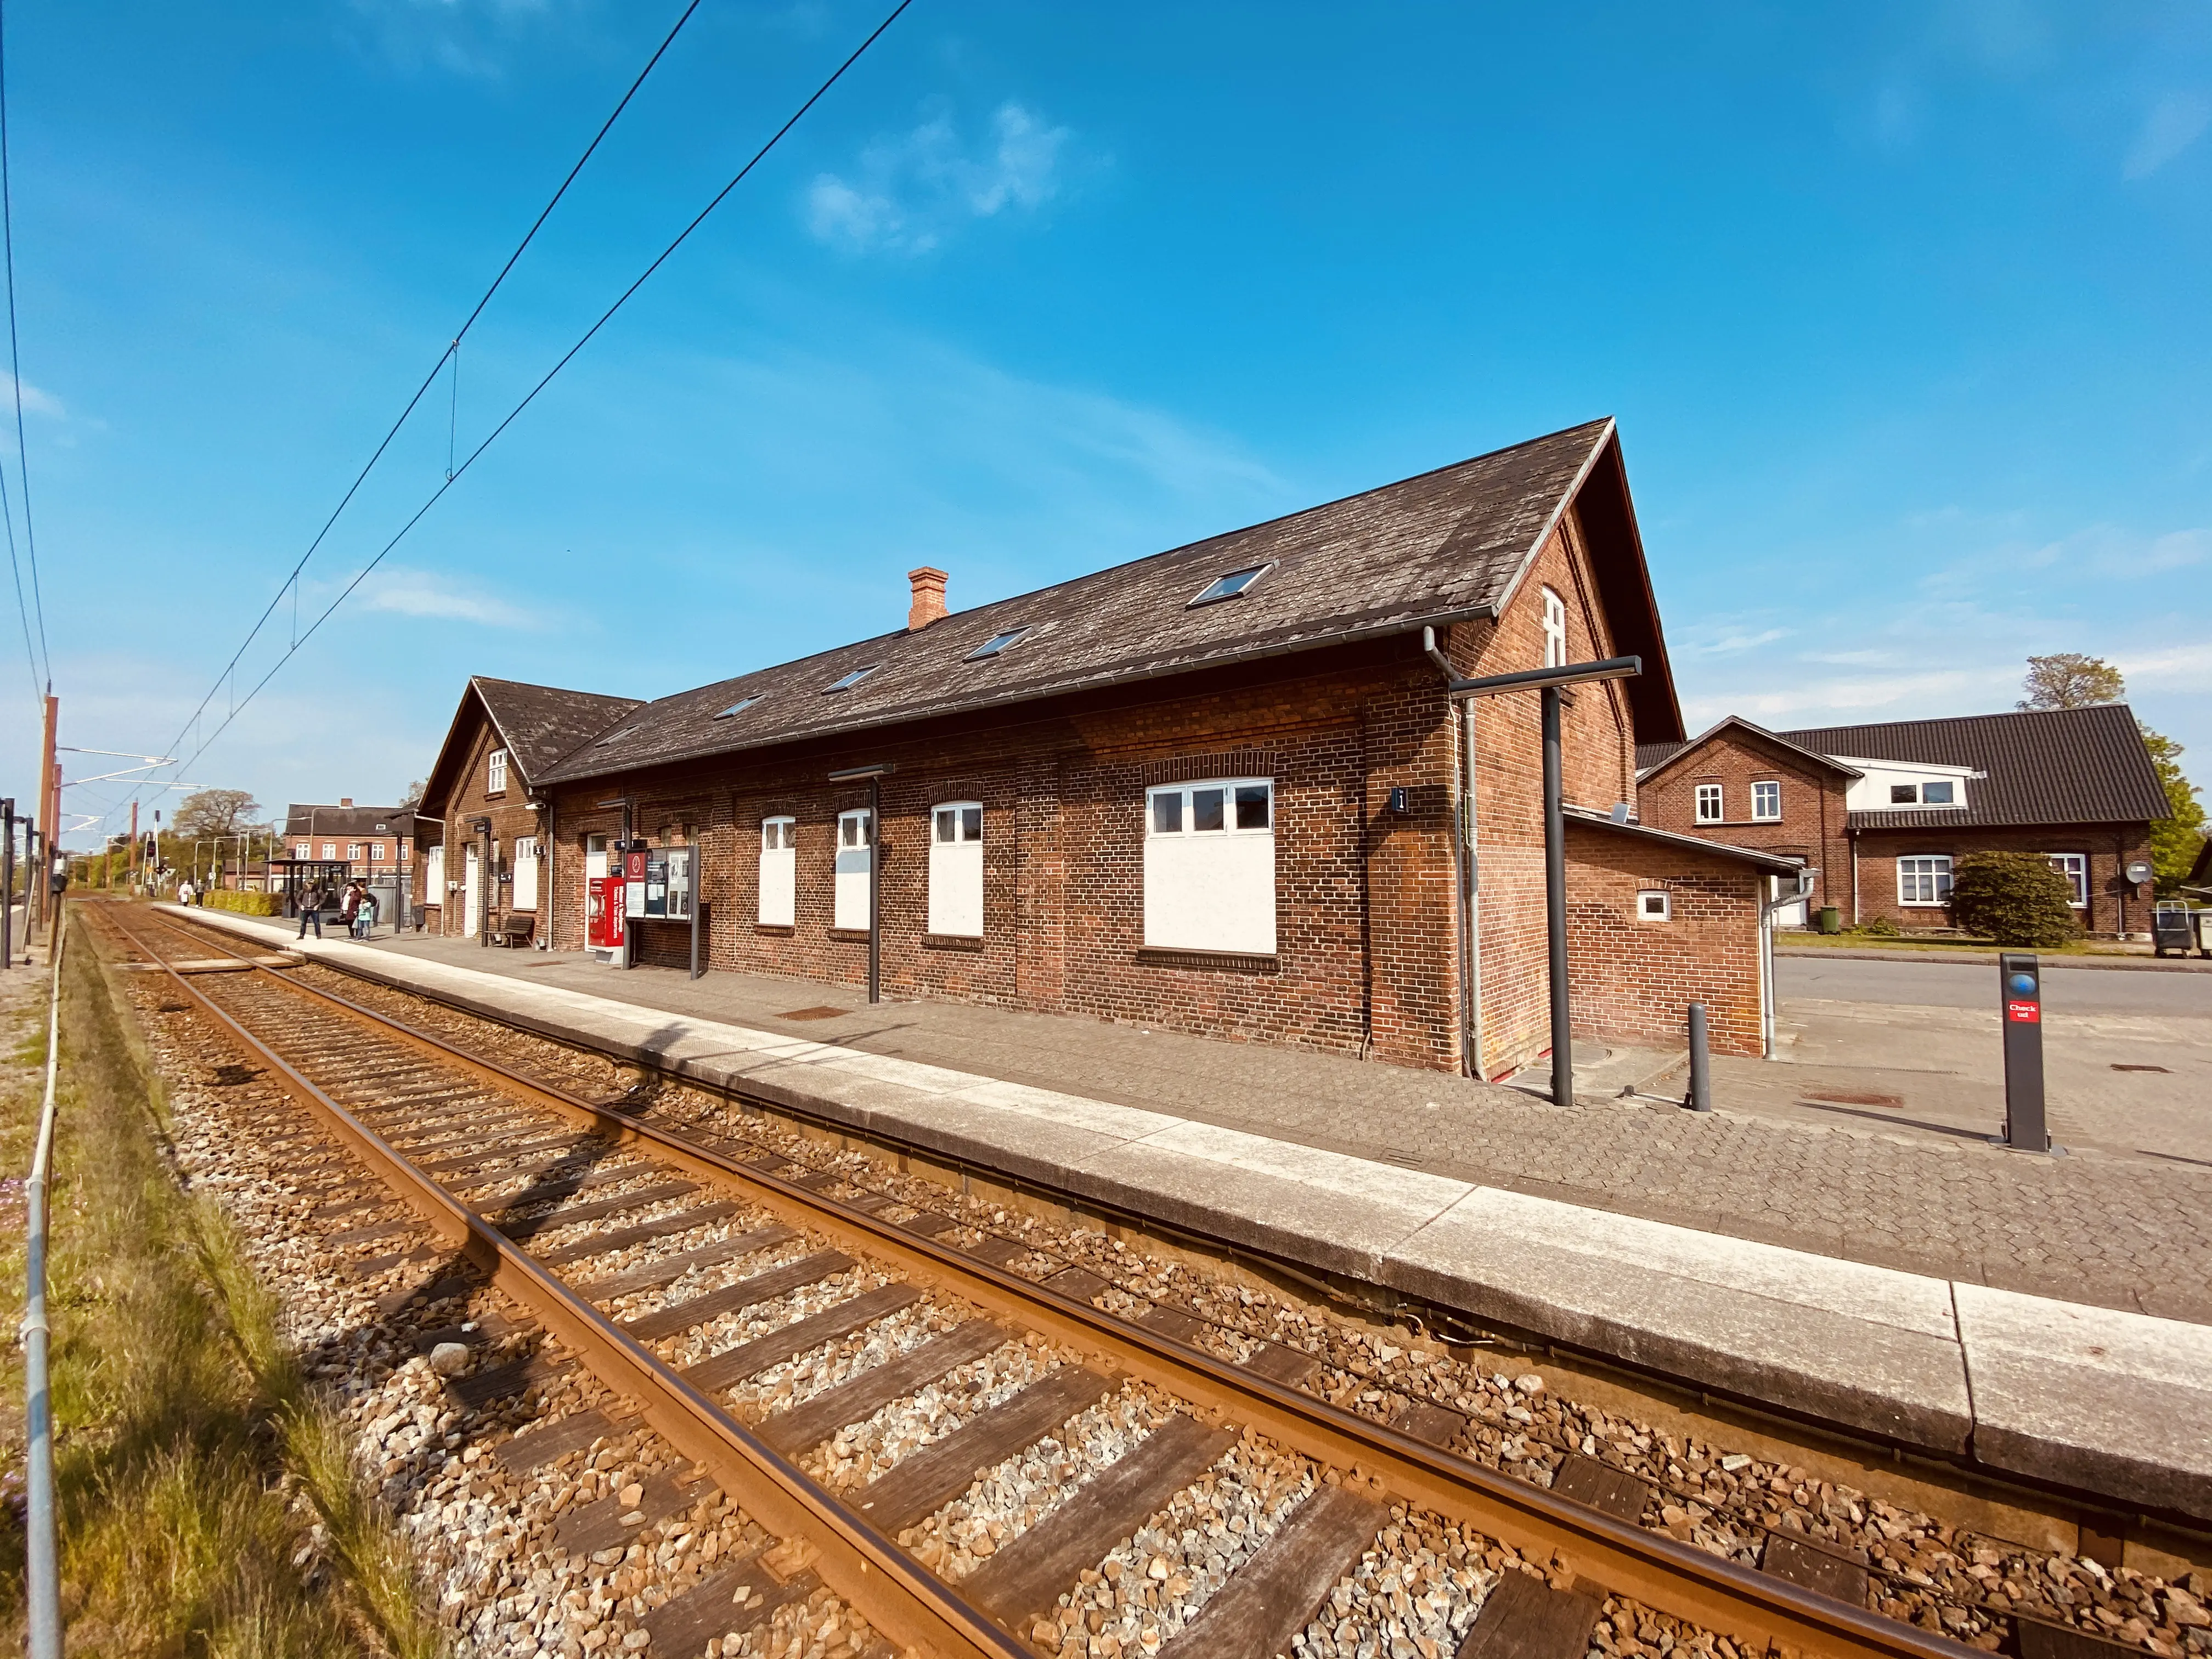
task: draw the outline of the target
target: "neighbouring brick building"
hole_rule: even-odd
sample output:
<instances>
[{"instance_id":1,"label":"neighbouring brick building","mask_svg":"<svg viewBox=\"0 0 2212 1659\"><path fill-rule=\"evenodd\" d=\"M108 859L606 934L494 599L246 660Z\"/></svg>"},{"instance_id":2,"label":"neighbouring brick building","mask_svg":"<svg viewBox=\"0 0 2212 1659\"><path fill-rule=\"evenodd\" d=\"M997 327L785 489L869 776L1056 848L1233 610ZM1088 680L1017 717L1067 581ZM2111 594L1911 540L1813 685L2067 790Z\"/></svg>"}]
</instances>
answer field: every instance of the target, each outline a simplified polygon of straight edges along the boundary
<instances>
[{"instance_id":1,"label":"neighbouring brick building","mask_svg":"<svg viewBox=\"0 0 2212 1659\"><path fill-rule=\"evenodd\" d=\"M1455 705L1449 679L1636 653L1641 677L1576 688L1564 720L1572 983L1578 1028L1601 1038L1675 1041L1692 1000L1709 1006L1717 1048L1759 1053L1768 1006L1761 907L1795 861L1637 824L1636 746L1684 735L1614 426L1605 420L1025 595L948 615L942 571L915 570L906 629L622 711L530 778L547 806L532 830L558 857L544 880L554 949L586 948L588 893L621 872L618 846L696 849L709 967L853 983L865 981L873 921L886 994L973 1000L1503 1075L1538 1057L1548 1042L1538 696L1531 691ZM464 705L426 799L459 845L477 804L490 695ZM622 949L650 963L688 960L689 922L634 920Z\"/></svg>"},{"instance_id":2,"label":"neighbouring brick building","mask_svg":"<svg viewBox=\"0 0 2212 1659\"><path fill-rule=\"evenodd\" d=\"M428 931L451 936L492 939L509 917L530 917L532 942L544 937L537 920L556 858L544 834L545 799L538 781L551 763L633 708L636 700L472 676L425 784L421 807L422 847L414 897Z\"/></svg>"},{"instance_id":3,"label":"neighbouring brick building","mask_svg":"<svg viewBox=\"0 0 2212 1659\"><path fill-rule=\"evenodd\" d=\"M2149 863L2149 824L2170 809L2131 710L2118 704L1772 732L1732 715L1690 741L1640 744L1640 801L1644 821L1678 831L1802 857L1819 868L1812 905L1833 905L1851 926L1882 918L1904 929L1933 930L1952 926L1948 902L1954 860L1974 850L2044 854L2069 884L2084 932L2106 936L2148 933L2153 902L2150 883L2129 880L2128 866Z\"/></svg>"},{"instance_id":4,"label":"neighbouring brick building","mask_svg":"<svg viewBox=\"0 0 2212 1659\"><path fill-rule=\"evenodd\" d=\"M334 804L293 804L288 806L278 858L300 862L346 861L349 876L365 878L408 874L413 868L414 814L411 810L396 806L357 806L350 797Z\"/></svg>"}]
</instances>

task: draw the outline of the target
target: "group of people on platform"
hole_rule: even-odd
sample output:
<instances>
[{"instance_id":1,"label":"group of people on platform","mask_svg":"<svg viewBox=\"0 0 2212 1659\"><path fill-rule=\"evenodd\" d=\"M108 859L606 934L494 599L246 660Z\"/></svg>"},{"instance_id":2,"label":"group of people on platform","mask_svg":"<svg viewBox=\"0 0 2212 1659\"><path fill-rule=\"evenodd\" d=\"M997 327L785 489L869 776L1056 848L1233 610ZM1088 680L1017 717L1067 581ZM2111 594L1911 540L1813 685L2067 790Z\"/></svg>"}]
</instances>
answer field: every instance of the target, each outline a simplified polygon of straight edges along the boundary
<instances>
[{"instance_id":1,"label":"group of people on platform","mask_svg":"<svg viewBox=\"0 0 2212 1659\"><path fill-rule=\"evenodd\" d=\"M372 935L379 909L379 902L362 880L355 878L346 883L337 902L349 936L364 940ZM319 940L322 938L322 910L331 900L320 881L312 881L299 898L300 932L297 937L304 939L311 925Z\"/></svg>"}]
</instances>

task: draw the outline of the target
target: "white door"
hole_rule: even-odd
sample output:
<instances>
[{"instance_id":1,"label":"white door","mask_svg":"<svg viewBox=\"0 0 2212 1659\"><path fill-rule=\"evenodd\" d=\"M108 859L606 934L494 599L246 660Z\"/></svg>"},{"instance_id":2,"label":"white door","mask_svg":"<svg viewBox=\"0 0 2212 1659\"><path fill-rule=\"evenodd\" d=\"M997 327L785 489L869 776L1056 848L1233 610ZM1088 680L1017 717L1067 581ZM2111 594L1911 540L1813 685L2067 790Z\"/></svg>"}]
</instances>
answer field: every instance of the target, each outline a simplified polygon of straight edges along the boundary
<instances>
[{"instance_id":1,"label":"white door","mask_svg":"<svg viewBox=\"0 0 2212 1659\"><path fill-rule=\"evenodd\" d=\"M795 923L795 819L785 816L763 819L758 872L758 922L766 926L789 927Z\"/></svg>"},{"instance_id":2,"label":"white door","mask_svg":"<svg viewBox=\"0 0 2212 1659\"><path fill-rule=\"evenodd\" d=\"M928 876L928 933L940 936L980 938L983 933L982 807L976 802L955 802L940 805L933 810Z\"/></svg>"},{"instance_id":3,"label":"white door","mask_svg":"<svg viewBox=\"0 0 2212 1659\"><path fill-rule=\"evenodd\" d=\"M445 848L441 845L428 849L424 857L424 905L445 906L449 896L445 891ZM441 918L448 913L441 908Z\"/></svg>"},{"instance_id":4,"label":"white door","mask_svg":"<svg viewBox=\"0 0 2212 1659\"><path fill-rule=\"evenodd\" d=\"M872 843L867 809L859 809L841 813L835 867L833 927L842 930L865 931L870 927L870 879Z\"/></svg>"},{"instance_id":5,"label":"white door","mask_svg":"<svg viewBox=\"0 0 2212 1659\"><path fill-rule=\"evenodd\" d=\"M519 838L515 845L513 884L512 908L520 911L536 911L538 904L539 857L538 839L533 836Z\"/></svg>"},{"instance_id":6,"label":"white door","mask_svg":"<svg viewBox=\"0 0 2212 1659\"><path fill-rule=\"evenodd\" d=\"M479 933L481 926L481 892L479 850L472 845L465 850L464 883L464 934L473 939Z\"/></svg>"}]
</instances>

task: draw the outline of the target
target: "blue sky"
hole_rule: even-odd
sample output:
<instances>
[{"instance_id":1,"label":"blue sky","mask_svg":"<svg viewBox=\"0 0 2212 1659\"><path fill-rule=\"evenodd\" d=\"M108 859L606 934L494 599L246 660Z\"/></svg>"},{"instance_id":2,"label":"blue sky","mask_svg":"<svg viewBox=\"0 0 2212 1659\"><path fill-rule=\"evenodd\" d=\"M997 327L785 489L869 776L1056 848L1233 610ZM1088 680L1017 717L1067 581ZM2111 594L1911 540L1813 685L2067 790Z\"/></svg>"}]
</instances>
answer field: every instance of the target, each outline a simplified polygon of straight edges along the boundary
<instances>
[{"instance_id":1,"label":"blue sky","mask_svg":"<svg viewBox=\"0 0 2212 1659\"><path fill-rule=\"evenodd\" d=\"M652 696L898 625L912 564L947 568L958 608L1609 414L1617 416L1690 721L1733 710L1779 726L2009 708L2027 653L2081 648L2121 662L2138 706L2212 780L2212 14L2201 5L1978 3L1650 7L1030 6L921 0L186 774L262 799L387 799L425 769L470 672ZM29 465L65 742L152 753L171 742L391 418L679 8L581 0L238 0L221 7L16 0L7 43ZM880 15L836 0L778 6L708 0L462 349L457 406L442 385L307 571L301 614L318 611L443 476L449 412L465 451ZM0 790L32 794L36 725L18 646L1 669ZM249 684L289 641L289 601L240 676Z\"/></svg>"}]
</instances>

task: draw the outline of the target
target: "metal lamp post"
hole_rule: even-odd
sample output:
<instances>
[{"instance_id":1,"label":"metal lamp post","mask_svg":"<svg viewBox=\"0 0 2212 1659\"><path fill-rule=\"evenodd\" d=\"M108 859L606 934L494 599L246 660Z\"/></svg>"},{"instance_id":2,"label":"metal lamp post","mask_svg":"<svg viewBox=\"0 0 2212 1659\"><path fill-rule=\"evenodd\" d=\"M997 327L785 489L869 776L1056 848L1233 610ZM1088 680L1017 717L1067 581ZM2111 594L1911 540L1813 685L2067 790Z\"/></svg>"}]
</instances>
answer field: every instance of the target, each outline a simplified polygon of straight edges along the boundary
<instances>
[{"instance_id":1,"label":"metal lamp post","mask_svg":"<svg viewBox=\"0 0 2212 1659\"><path fill-rule=\"evenodd\" d=\"M1631 678L1641 673L1640 657L1629 656L1474 678L1454 678L1447 691L1454 702L1534 690L1541 695L1542 754L1553 1097L1557 1104L1570 1104L1573 1098L1572 1047L1565 884L1561 692L1574 684Z\"/></svg>"}]
</instances>

